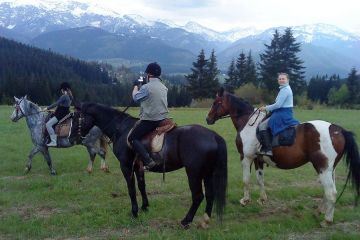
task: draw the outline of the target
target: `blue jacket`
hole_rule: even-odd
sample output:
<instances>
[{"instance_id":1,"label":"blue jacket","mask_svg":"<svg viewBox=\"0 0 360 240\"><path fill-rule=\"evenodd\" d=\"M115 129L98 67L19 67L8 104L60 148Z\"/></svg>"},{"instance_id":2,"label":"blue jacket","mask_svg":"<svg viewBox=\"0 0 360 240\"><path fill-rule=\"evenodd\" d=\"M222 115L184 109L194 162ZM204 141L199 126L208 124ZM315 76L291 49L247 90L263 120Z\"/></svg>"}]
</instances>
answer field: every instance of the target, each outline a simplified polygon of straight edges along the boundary
<instances>
[{"instance_id":1,"label":"blue jacket","mask_svg":"<svg viewBox=\"0 0 360 240\"><path fill-rule=\"evenodd\" d=\"M266 106L266 110L270 112L272 112L276 109L283 108L292 108L293 106L293 93L291 88L289 84L279 86L280 90L276 98L276 100L274 104Z\"/></svg>"},{"instance_id":2,"label":"blue jacket","mask_svg":"<svg viewBox=\"0 0 360 240\"><path fill-rule=\"evenodd\" d=\"M300 124L298 120L294 119L293 114L293 94L290 86L288 85L279 86L280 90L274 104L266 106L266 110L272 112L268 125L271 130L273 136L275 136L287 128L295 125Z\"/></svg>"}]
</instances>

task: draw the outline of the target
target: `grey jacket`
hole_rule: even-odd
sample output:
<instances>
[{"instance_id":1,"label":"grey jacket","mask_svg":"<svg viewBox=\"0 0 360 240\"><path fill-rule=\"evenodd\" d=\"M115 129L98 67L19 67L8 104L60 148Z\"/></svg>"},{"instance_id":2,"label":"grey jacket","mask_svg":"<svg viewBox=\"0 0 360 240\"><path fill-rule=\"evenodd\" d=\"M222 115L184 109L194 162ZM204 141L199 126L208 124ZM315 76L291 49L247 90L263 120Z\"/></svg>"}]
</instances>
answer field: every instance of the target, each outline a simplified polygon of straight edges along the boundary
<instances>
[{"instance_id":1,"label":"grey jacket","mask_svg":"<svg viewBox=\"0 0 360 240\"><path fill-rule=\"evenodd\" d=\"M168 112L167 94L168 90L164 84L157 78L151 78L149 82L141 87L138 93L133 96L134 100L140 102L140 120L146 120L155 121L162 120L168 117Z\"/></svg>"}]
</instances>

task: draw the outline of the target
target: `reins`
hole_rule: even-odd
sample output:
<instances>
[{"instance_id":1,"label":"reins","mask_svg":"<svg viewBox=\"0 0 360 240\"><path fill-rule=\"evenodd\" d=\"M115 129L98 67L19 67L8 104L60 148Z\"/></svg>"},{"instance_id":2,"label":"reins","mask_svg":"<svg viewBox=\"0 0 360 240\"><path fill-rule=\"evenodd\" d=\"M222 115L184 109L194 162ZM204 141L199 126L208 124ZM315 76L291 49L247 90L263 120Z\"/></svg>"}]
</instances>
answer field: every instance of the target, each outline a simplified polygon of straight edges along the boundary
<instances>
[{"instance_id":1,"label":"reins","mask_svg":"<svg viewBox=\"0 0 360 240\"><path fill-rule=\"evenodd\" d=\"M247 122L257 113L257 115L253 123L250 124L249 122L249 126L253 126L255 124L259 117L261 113L260 109L259 108L255 108L257 109L248 117ZM241 115L234 115L228 114L230 115L226 115L219 118L217 119L223 119L231 117L238 117Z\"/></svg>"}]
</instances>

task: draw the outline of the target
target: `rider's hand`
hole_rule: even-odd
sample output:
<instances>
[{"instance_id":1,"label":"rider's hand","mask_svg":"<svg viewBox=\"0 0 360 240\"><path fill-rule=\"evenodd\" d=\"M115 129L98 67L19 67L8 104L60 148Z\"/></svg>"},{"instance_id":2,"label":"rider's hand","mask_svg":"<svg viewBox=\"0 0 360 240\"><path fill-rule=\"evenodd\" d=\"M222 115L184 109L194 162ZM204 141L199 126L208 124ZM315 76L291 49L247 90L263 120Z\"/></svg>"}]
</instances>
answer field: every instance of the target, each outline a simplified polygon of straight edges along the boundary
<instances>
[{"instance_id":1,"label":"rider's hand","mask_svg":"<svg viewBox=\"0 0 360 240\"><path fill-rule=\"evenodd\" d=\"M259 109L260 111L265 112L266 111L266 107L265 106L261 106Z\"/></svg>"},{"instance_id":2,"label":"rider's hand","mask_svg":"<svg viewBox=\"0 0 360 240\"><path fill-rule=\"evenodd\" d=\"M41 110L44 112L48 111L47 107L45 107Z\"/></svg>"},{"instance_id":3,"label":"rider's hand","mask_svg":"<svg viewBox=\"0 0 360 240\"><path fill-rule=\"evenodd\" d=\"M141 83L140 83L138 79L137 79L133 81L133 85L134 87L137 86L139 87Z\"/></svg>"}]
</instances>

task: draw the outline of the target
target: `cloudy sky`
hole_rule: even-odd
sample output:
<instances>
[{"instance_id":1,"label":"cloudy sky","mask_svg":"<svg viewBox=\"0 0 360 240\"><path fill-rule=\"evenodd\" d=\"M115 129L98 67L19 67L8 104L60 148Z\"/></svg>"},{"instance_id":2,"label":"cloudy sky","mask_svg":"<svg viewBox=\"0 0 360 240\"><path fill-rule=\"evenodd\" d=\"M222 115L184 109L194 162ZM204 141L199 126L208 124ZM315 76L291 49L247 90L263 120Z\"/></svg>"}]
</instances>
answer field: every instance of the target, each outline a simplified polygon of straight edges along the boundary
<instances>
[{"instance_id":1,"label":"cloudy sky","mask_svg":"<svg viewBox=\"0 0 360 240\"><path fill-rule=\"evenodd\" d=\"M270 27L321 23L333 24L348 30L360 32L360 1L354 0L299 0L295 1L289 0L181 0L183 1L175 0L124 0L86 0L95 2L109 7L122 14L138 14L147 18L154 19L168 19L178 24L184 24L189 21L195 21L203 25L219 31L224 31L232 28L241 27L256 27L261 29Z\"/></svg>"}]
</instances>

